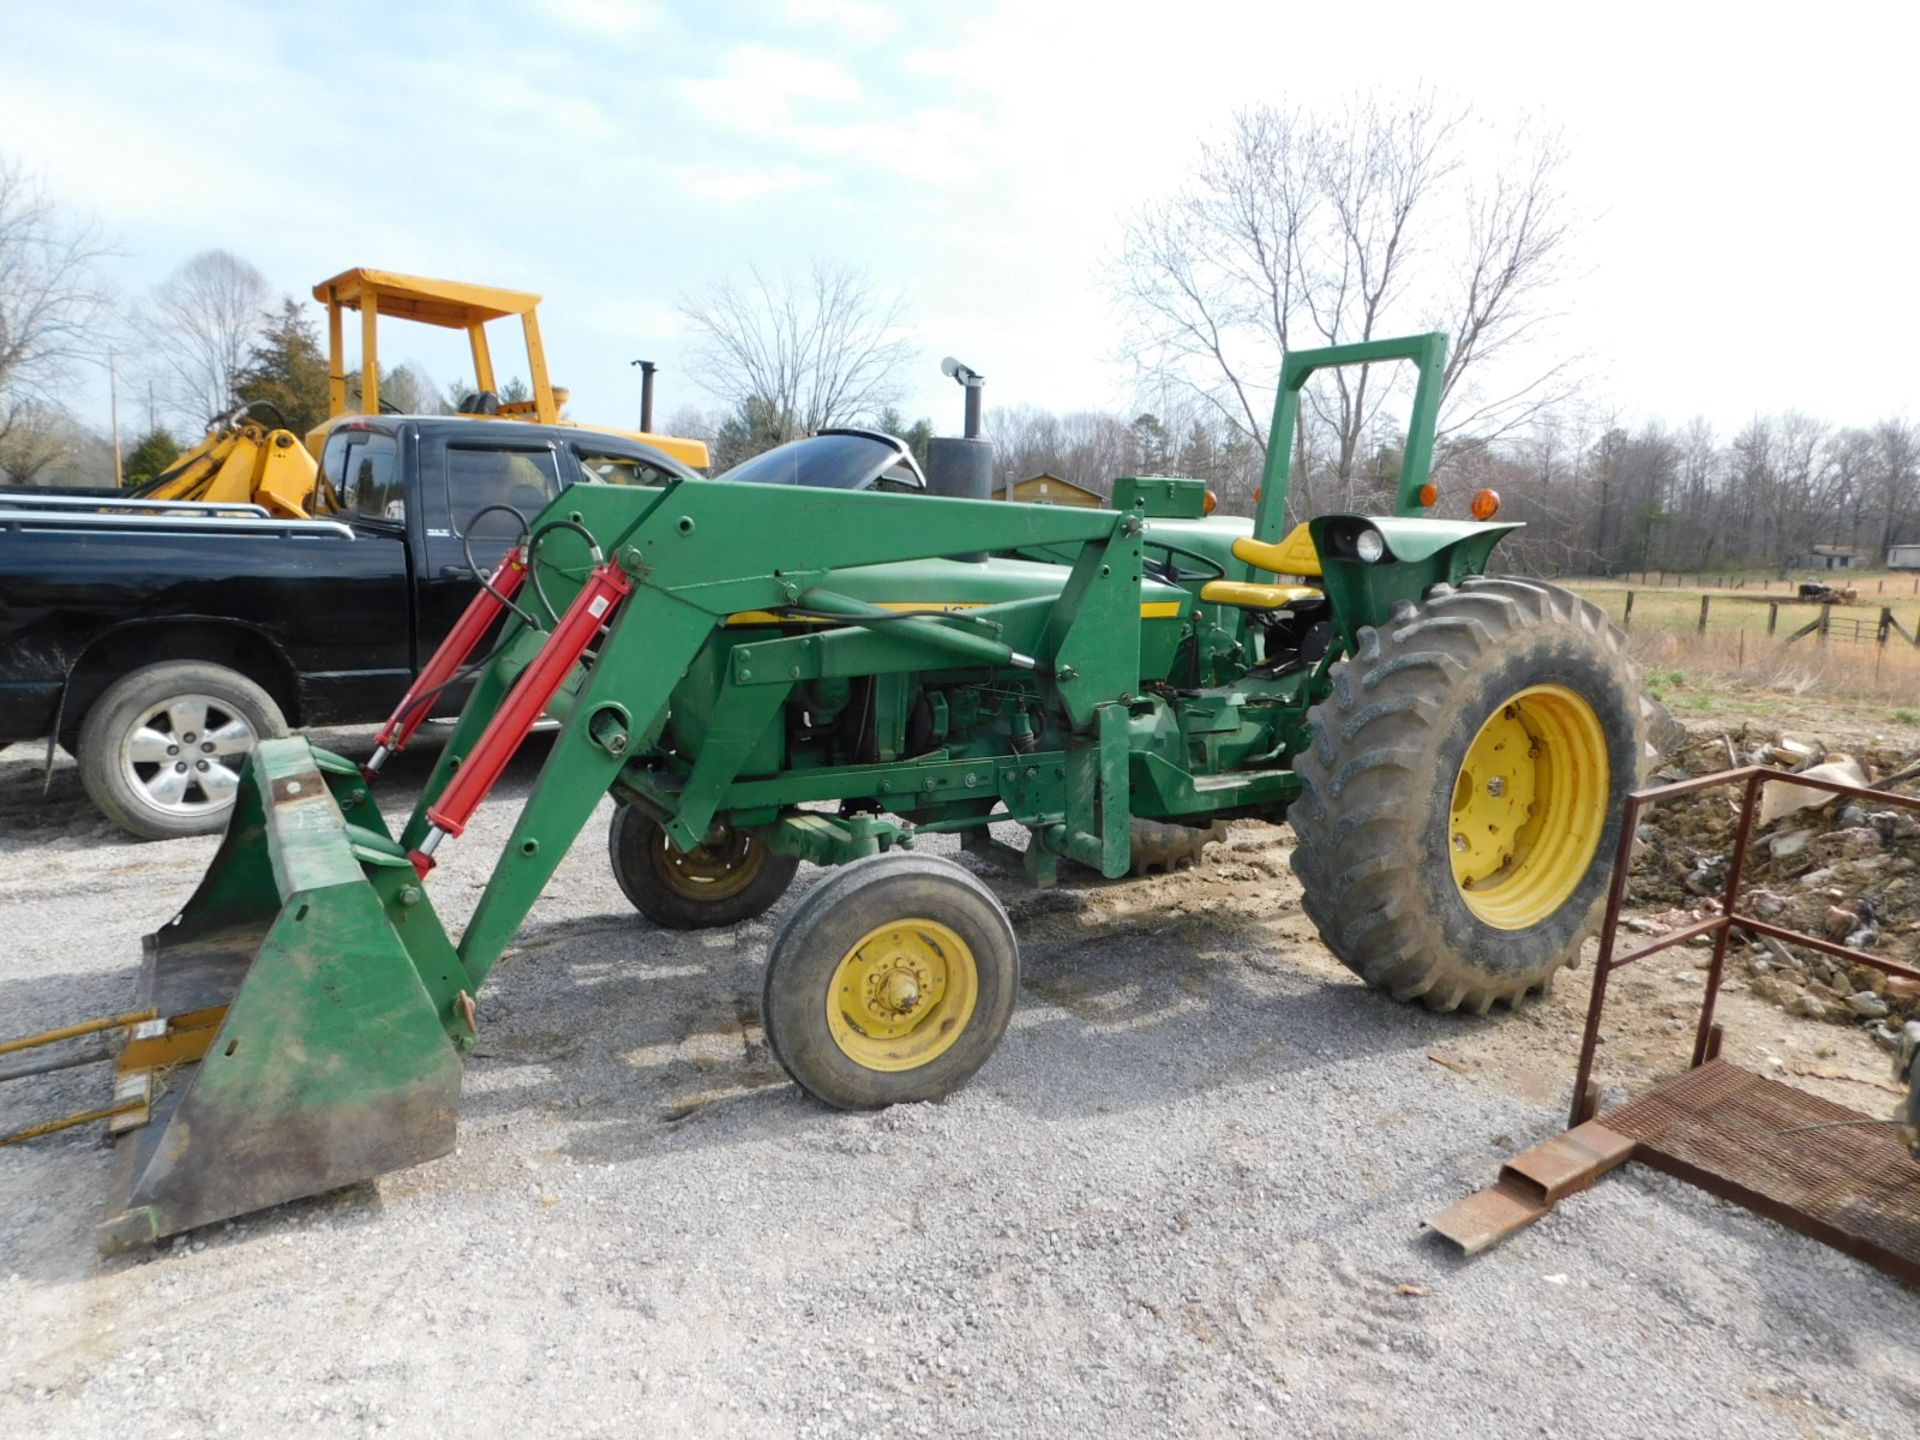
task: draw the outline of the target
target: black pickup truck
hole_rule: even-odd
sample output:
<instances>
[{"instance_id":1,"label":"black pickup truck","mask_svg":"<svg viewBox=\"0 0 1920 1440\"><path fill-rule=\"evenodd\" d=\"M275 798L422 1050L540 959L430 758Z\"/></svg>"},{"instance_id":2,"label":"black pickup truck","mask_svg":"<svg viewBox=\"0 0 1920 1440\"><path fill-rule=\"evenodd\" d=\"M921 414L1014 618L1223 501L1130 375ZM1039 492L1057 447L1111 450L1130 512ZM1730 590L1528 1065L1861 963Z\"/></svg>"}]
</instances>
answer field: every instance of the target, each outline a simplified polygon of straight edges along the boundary
<instances>
[{"instance_id":1,"label":"black pickup truck","mask_svg":"<svg viewBox=\"0 0 1920 1440\"><path fill-rule=\"evenodd\" d=\"M77 758L84 787L103 813L137 835L160 837L218 831L230 809L242 758L258 739L299 727L381 720L469 601L477 581L469 560L489 570L520 533L511 515L484 509L506 503L531 518L564 486L576 483L658 484L693 471L641 443L574 428L460 418L383 416L345 422L329 433L320 468L340 499L340 510L326 519L292 522L205 506L103 508L96 497L0 495L0 745L52 736Z\"/></svg>"}]
</instances>

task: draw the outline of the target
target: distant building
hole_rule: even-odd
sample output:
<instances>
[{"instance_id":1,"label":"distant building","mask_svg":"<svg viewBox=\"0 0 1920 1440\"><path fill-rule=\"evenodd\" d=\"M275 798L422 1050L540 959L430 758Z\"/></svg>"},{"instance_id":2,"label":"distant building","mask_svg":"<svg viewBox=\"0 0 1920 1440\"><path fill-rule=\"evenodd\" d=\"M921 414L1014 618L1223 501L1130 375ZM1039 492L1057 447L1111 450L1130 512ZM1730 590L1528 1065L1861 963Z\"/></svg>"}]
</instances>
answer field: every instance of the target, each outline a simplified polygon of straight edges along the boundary
<instances>
[{"instance_id":1,"label":"distant building","mask_svg":"<svg viewBox=\"0 0 1920 1440\"><path fill-rule=\"evenodd\" d=\"M1042 473L1008 485L1000 494L1001 498L1023 503L1069 506L1083 508L1102 508L1107 500L1097 492L1048 473Z\"/></svg>"},{"instance_id":2,"label":"distant building","mask_svg":"<svg viewBox=\"0 0 1920 1440\"><path fill-rule=\"evenodd\" d=\"M1893 569L1907 569L1920 570L1920 544L1904 544L1890 547L1887 554L1887 567Z\"/></svg>"},{"instance_id":3,"label":"distant building","mask_svg":"<svg viewBox=\"0 0 1920 1440\"><path fill-rule=\"evenodd\" d=\"M1796 558L1793 568L1807 570L1845 570L1865 567L1869 561L1866 553L1853 547L1834 544L1817 544Z\"/></svg>"}]
</instances>

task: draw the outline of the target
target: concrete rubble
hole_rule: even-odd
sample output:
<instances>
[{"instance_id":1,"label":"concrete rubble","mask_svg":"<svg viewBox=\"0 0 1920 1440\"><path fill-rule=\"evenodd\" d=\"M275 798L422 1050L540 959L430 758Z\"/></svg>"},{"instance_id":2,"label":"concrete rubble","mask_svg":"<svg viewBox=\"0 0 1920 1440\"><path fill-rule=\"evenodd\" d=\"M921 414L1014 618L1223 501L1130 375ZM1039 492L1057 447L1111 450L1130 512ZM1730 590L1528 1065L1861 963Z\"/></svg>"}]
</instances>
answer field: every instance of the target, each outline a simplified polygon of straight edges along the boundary
<instances>
[{"instance_id":1,"label":"concrete rubble","mask_svg":"<svg viewBox=\"0 0 1920 1440\"><path fill-rule=\"evenodd\" d=\"M1920 813L1837 796L1806 786L1769 784L1752 834L1741 912L1920 969ZM1663 933L1717 914L1737 829L1738 793L1723 789L1689 795L1647 813L1638 837L1627 905L1642 913L1627 923L1640 933ZM1888 1050L1898 1047L1902 1025L1920 1016L1920 982L1748 932L1737 935L1728 974L1748 974L1750 991L1799 1016L1865 1028ZM1793 774L1888 788L1892 793L1920 797L1920 752L1852 741L1847 752L1832 748L1820 737L1744 725L1736 731L1700 730L1665 759L1652 784L1725 770L1730 755L1740 764L1766 764Z\"/></svg>"}]
</instances>

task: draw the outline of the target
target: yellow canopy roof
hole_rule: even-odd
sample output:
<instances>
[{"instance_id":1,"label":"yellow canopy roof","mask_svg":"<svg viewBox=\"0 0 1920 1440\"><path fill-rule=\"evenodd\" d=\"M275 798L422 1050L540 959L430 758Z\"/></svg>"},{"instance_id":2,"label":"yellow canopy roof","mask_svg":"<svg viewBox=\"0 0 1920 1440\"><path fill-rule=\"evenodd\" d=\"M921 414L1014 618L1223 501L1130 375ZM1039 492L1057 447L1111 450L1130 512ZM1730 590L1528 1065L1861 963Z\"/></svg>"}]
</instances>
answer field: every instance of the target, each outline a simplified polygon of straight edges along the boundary
<instances>
[{"instance_id":1,"label":"yellow canopy roof","mask_svg":"<svg viewBox=\"0 0 1920 1440\"><path fill-rule=\"evenodd\" d=\"M315 286L312 294L321 303L336 303L347 309L360 309L362 294L371 291L376 295L379 313L450 328L467 329L473 324L532 311L542 299L538 294L356 267Z\"/></svg>"}]
</instances>

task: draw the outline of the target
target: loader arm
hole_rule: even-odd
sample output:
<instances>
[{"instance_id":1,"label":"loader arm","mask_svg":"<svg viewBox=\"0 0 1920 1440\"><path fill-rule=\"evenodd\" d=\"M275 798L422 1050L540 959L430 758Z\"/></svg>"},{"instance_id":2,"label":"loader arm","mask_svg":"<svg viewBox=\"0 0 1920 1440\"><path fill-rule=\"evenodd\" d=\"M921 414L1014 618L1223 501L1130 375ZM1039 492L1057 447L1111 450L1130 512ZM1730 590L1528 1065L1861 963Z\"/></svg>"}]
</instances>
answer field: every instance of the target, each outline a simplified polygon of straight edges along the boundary
<instances>
[{"instance_id":1,"label":"loader arm","mask_svg":"<svg viewBox=\"0 0 1920 1440\"><path fill-rule=\"evenodd\" d=\"M166 471L134 492L140 499L262 505L273 515L290 519L310 519L318 471L313 457L292 433L283 429L269 430L257 424L230 424L223 421Z\"/></svg>"},{"instance_id":2,"label":"loader arm","mask_svg":"<svg viewBox=\"0 0 1920 1440\"><path fill-rule=\"evenodd\" d=\"M549 631L511 617L495 658L481 675L395 848L427 871L440 836L458 836L488 786L459 787L461 775L497 775L541 713L560 721L560 730L458 947L473 987L482 983L597 805L629 766L640 767L665 722L669 697L711 635L733 615L788 609L845 618L846 627L738 648L720 690L707 742L670 825L683 847L699 843L717 800L797 682L836 660L868 674L925 667L929 648L965 663L1031 668L1077 729L1097 735L1100 708L1137 684L1140 568L1139 520L1111 512L682 480L656 491L576 486L531 524L537 550L530 564L561 620ZM888 615L835 595L825 581L837 569L928 557L930 535L944 553L1003 551L1031 545L1078 547L1078 559L1036 630L1033 655L1018 653L968 617ZM1097 864L1114 842L1088 816L1080 845ZM603 616L581 610L605 600Z\"/></svg>"}]
</instances>

